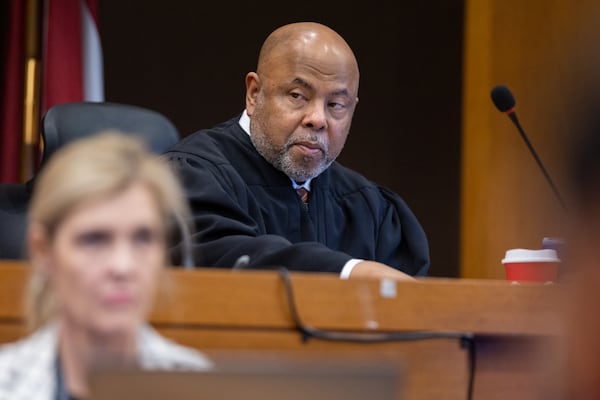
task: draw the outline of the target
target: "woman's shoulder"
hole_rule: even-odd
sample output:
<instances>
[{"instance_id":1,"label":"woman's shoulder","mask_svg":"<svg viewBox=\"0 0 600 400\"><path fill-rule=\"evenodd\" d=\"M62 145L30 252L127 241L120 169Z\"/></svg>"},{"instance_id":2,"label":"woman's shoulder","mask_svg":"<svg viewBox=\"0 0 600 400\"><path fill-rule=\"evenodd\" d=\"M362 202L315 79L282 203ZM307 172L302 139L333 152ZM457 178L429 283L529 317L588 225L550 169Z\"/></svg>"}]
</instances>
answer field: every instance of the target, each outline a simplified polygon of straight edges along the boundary
<instances>
[{"instance_id":1,"label":"woman's shoulder","mask_svg":"<svg viewBox=\"0 0 600 400\"><path fill-rule=\"evenodd\" d=\"M45 395L52 392L53 384L53 367L56 354L56 331L54 326L48 326L37 331L31 335L18 341L0 346L0 398L7 398L3 395L10 394L13 399L27 398L45 398Z\"/></svg>"},{"instance_id":2,"label":"woman's shoulder","mask_svg":"<svg viewBox=\"0 0 600 400\"><path fill-rule=\"evenodd\" d=\"M36 360L41 360L50 359L55 355L56 351L55 343L56 341L56 328L52 324L39 330L28 336L17 341L0 345L0 372L5 370L2 366L17 360L25 362L30 362Z\"/></svg>"}]
</instances>

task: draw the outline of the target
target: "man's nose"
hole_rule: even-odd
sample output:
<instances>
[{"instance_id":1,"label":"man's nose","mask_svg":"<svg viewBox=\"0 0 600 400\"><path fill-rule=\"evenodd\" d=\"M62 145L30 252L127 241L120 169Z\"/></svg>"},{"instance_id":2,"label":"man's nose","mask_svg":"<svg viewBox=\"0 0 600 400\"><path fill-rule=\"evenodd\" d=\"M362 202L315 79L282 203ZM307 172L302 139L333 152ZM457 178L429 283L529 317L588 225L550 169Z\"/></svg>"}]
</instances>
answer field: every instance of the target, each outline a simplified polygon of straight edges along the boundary
<instances>
[{"instance_id":1,"label":"man's nose","mask_svg":"<svg viewBox=\"0 0 600 400\"><path fill-rule=\"evenodd\" d=\"M313 130L322 130L327 128L327 118L326 105L324 101L313 100L313 101L309 103L303 123L304 126Z\"/></svg>"}]
</instances>

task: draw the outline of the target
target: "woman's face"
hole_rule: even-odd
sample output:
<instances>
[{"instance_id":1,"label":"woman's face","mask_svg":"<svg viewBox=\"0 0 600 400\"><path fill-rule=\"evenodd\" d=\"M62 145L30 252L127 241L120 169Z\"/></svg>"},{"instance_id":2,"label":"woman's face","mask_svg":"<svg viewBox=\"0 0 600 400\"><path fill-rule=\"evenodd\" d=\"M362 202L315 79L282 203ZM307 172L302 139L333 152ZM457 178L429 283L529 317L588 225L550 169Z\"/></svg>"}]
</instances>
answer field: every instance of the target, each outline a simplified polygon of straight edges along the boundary
<instances>
[{"instance_id":1,"label":"woman's face","mask_svg":"<svg viewBox=\"0 0 600 400\"><path fill-rule=\"evenodd\" d=\"M157 284L159 272L166 259L165 227L156 202L148 188L141 184L135 184L129 188L110 197L83 203L74 208L60 223L46 247L48 271L53 289L58 301L58 317L72 327L78 327L100 336L132 333L145 319L149 311Z\"/></svg>"}]
</instances>

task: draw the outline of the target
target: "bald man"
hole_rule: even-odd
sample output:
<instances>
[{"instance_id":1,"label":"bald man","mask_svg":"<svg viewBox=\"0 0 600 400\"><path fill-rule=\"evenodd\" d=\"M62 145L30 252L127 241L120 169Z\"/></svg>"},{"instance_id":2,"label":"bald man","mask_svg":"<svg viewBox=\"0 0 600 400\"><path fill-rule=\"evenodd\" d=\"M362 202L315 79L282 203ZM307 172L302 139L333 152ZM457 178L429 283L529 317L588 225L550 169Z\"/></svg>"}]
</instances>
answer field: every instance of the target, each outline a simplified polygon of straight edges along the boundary
<instances>
[{"instance_id":1,"label":"bald man","mask_svg":"<svg viewBox=\"0 0 600 400\"><path fill-rule=\"evenodd\" d=\"M246 108L240 115L211 129L202 130L186 137L165 155L181 176L194 216L194 260L199 266L258 268L286 267L292 270L334 272L343 277L387 277L410 280L414 275L426 275L429 265L429 251L426 236L418 220L399 196L335 162L348 136L354 111L358 102L359 68L352 50L341 36L326 26L315 23L294 23L279 28L270 34L260 50L257 70L246 75ZM175 248L174 255L181 253Z\"/></svg>"}]
</instances>

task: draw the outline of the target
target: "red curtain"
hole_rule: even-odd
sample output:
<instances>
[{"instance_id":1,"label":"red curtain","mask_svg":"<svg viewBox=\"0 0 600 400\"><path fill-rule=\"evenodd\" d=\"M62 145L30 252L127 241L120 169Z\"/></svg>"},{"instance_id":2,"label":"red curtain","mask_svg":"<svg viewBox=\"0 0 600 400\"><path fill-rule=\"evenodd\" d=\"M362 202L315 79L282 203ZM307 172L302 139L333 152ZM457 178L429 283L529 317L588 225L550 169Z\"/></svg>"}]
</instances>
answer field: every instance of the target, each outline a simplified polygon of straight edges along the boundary
<instances>
[{"instance_id":1,"label":"red curtain","mask_svg":"<svg viewBox=\"0 0 600 400\"><path fill-rule=\"evenodd\" d=\"M36 89L41 105L39 119L52 106L67 102L87 100L92 101L104 101L103 66L101 45L97 27L98 15L97 0L39 0L39 6L43 13L38 30L41 48L41 81ZM11 0L5 8L9 11L7 30L1 37L6 37L7 43L0 47L6 50L0 57L5 61L0 68L2 83L2 91L0 101L0 182L20 182L22 168L21 149L22 143L24 82L27 2L23 0Z\"/></svg>"},{"instance_id":2,"label":"red curtain","mask_svg":"<svg viewBox=\"0 0 600 400\"><path fill-rule=\"evenodd\" d=\"M46 11L43 48L43 69L42 114L52 106L66 102L79 101L83 99L82 76L81 9L80 0L47 0L46 5Z\"/></svg>"},{"instance_id":3,"label":"red curtain","mask_svg":"<svg viewBox=\"0 0 600 400\"><path fill-rule=\"evenodd\" d=\"M0 101L0 182L16 183L20 181L20 151L22 124L22 109L24 84L23 80L24 70L24 30L25 2L21 0L10 0L8 7L9 14L7 29L4 36L8 39L4 46L5 52L0 59L6 60L1 70L3 83Z\"/></svg>"},{"instance_id":4,"label":"red curtain","mask_svg":"<svg viewBox=\"0 0 600 400\"><path fill-rule=\"evenodd\" d=\"M81 100L104 101L103 87L102 64L102 55L97 27L97 2L93 0L47 0L43 62L44 66L43 80L42 113L57 104Z\"/></svg>"}]
</instances>

